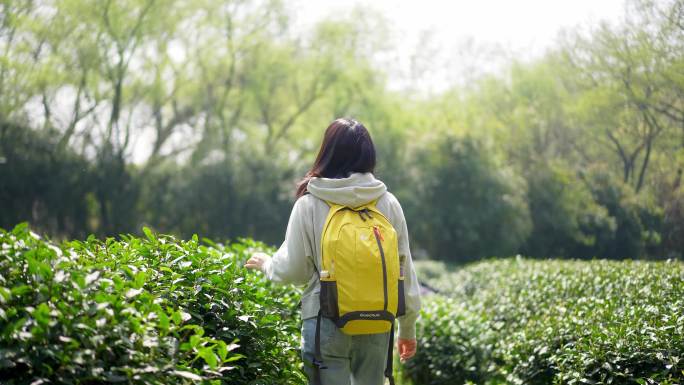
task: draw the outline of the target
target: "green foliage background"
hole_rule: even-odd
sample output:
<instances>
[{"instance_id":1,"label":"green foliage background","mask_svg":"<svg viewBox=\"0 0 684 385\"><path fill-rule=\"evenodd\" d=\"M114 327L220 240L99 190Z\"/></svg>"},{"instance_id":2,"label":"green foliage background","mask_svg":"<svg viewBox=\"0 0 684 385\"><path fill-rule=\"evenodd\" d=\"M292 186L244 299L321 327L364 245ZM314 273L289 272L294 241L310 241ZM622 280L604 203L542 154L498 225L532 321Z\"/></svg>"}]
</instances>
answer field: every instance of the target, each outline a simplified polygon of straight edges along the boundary
<instances>
[{"instance_id":1,"label":"green foliage background","mask_svg":"<svg viewBox=\"0 0 684 385\"><path fill-rule=\"evenodd\" d=\"M538 257L681 258L684 249L682 173L684 158L684 3L680 0L627 0L621 23L600 23L564 32L544 56L530 61L510 60L500 71L472 76L439 92L418 92L414 86L397 90L388 80L392 70L380 59L397 51L389 42L394 27L379 14L361 7L303 30L294 27L295 10L286 2L274 0L225 1L85 0L2 0L0 6L0 225L9 228L25 220L41 232L67 239L137 232L143 225L187 239L194 233L217 239L251 236L271 244L279 242L292 204L294 185L310 166L325 127L336 117L353 116L369 127L379 152L378 174L403 203L417 254L463 263L486 256L522 254ZM417 48L416 57L429 54ZM422 81L418 73L410 84Z\"/></svg>"}]
</instances>

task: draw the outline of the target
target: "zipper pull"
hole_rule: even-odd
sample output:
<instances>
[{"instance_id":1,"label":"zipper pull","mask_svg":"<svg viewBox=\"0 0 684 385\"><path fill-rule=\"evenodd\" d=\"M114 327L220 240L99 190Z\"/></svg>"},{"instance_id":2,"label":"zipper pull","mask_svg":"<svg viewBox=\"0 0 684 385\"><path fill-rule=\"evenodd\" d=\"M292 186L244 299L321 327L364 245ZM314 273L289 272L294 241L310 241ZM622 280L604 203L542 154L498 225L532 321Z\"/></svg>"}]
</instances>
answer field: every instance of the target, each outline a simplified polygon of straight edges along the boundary
<instances>
[{"instance_id":1,"label":"zipper pull","mask_svg":"<svg viewBox=\"0 0 684 385\"><path fill-rule=\"evenodd\" d=\"M376 237L380 240L384 242L384 238L379 230L380 229L376 226L373 226L373 230L375 234Z\"/></svg>"}]
</instances>

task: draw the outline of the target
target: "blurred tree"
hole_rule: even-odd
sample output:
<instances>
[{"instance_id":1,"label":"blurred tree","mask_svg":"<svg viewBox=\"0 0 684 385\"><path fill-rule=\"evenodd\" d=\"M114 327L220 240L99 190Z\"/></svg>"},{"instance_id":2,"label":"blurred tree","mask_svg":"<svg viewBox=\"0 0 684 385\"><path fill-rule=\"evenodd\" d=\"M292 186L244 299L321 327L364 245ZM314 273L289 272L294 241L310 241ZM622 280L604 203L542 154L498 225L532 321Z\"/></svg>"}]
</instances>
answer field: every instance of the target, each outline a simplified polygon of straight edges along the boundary
<instances>
[{"instance_id":1,"label":"blurred tree","mask_svg":"<svg viewBox=\"0 0 684 385\"><path fill-rule=\"evenodd\" d=\"M39 54L34 46L26 44L24 33L31 15L35 8L34 2L26 0L1 0L0 5L0 119L15 119L22 118L19 113L20 108L25 104L30 96L31 78L27 76L30 69L24 64L24 60L29 60Z\"/></svg>"},{"instance_id":2,"label":"blurred tree","mask_svg":"<svg viewBox=\"0 0 684 385\"><path fill-rule=\"evenodd\" d=\"M626 23L616 26L602 24L589 36L576 38L566 53L568 61L580 76L576 76L575 85L580 88L581 114L585 123L595 128L600 140L613 151L620 163L623 182L630 183L638 193L645 186L654 151L664 144L661 138L683 122L676 106L681 106L684 87L681 76L674 75L684 58L684 32L676 26L675 19L681 16L681 1L667 2L629 1Z\"/></svg>"},{"instance_id":3,"label":"blurred tree","mask_svg":"<svg viewBox=\"0 0 684 385\"><path fill-rule=\"evenodd\" d=\"M681 0L628 0L624 22L564 33L562 45L533 61L512 61L503 71L488 74L476 63L477 76L463 77L442 93L416 93L420 80L440 75L430 69L431 58L442 66L445 58L424 38L415 56L412 83L399 92L386 81L393 72L392 32L383 16L360 7L322 21L309 29L293 30L292 10L280 0L124 0L0 1L0 120L3 128L0 158L2 225L30 218L55 235L80 236L90 231L102 236L138 230L142 224L188 236L195 232L217 238L247 235L278 243L292 203L295 182L311 164L325 127L337 116L355 116L370 129L378 150L378 174L403 203L416 248L444 259L470 260L481 256L522 252L538 256L613 257L682 256L681 174L684 167L684 4ZM470 45L462 49L489 54Z\"/></svg>"},{"instance_id":4,"label":"blurred tree","mask_svg":"<svg viewBox=\"0 0 684 385\"><path fill-rule=\"evenodd\" d=\"M623 184L608 172L599 168L589 170L584 176L596 202L607 209L608 215L614 219L615 226L613 231L602 231L596 233L596 245L592 248L595 256L614 259L627 258L638 258L645 254L648 248L657 249L660 243L660 228L662 221L662 210L638 199L634 194L630 186Z\"/></svg>"},{"instance_id":5,"label":"blurred tree","mask_svg":"<svg viewBox=\"0 0 684 385\"><path fill-rule=\"evenodd\" d=\"M89 161L69 150L58 150L54 137L49 136L47 132L38 132L26 127L0 120L0 228L11 228L18 222L29 221L33 229L59 237L84 237L91 228L89 220L94 214L89 206L92 197L91 182L93 175Z\"/></svg>"},{"instance_id":6,"label":"blurred tree","mask_svg":"<svg viewBox=\"0 0 684 385\"><path fill-rule=\"evenodd\" d=\"M421 198L421 208L414 219L415 236L434 258L461 262L465 262L488 256L507 255L514 254L529 234L531 229L530 215L525 199L525 183L509 168L503 167L491 153L489 148L478 141L468 137L461 139L449 137L423 156L421 163L426 166L423 176L414 182Z\"/></svg>"},{"instance_id":7,"label":"blurred tree","mask_svg":"<svg viewBox=\"0 0 684 385\"><path fill-rule=\"evenodd\" d=\"M614 231L616 225L614 219L609 216L606 208L597 204L588 188L583 183L577 183L572 171L558 164L540 161L530 167L525 175L528 187L528 200L533 227L531 234L521 248L521 254L541 258L557 256L563 257L590 258L596 256L594 249L597 243L596 234Z\"/></svg>"}]
</instances>

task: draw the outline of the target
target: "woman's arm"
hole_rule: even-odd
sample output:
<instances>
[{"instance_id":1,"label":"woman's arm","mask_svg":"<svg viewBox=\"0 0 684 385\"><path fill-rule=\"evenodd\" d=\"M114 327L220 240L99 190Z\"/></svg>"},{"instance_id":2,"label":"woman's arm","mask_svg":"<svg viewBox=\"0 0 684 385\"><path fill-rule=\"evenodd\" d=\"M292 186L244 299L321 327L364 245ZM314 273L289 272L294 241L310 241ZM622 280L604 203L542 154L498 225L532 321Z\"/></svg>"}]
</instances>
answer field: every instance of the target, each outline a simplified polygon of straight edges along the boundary
<instances>
[{"instance_id":1,"label":"woman's arm","mask_svg":"<svg viewBox=\"0 0 684 385\"><path fill-rule=\"evenodd\" d=\"M307 223L306 219L312 216L306 214L308 197L304 196L296 201L293 208L289 219L284 242L272 257L262 253L254 253L246 263L244 267L261 270L272 282L283 284L307 284L316 269L313 263L313 252L309 238L311 232L307 231L307 227L312 226L312 223Z\"/></svg>"},{"instance_id":2,"label":"woman's arm","mask_svg":"<svg viewBox=\"0 0 684 385\"><path fill-rule=\"evenodd\" d=\"M405 262L404 271L406 272L404 281L406 312L404 316L398 317L399 325L399 352L402 360L409 358L415 353L416 345L415 341L416 335L416 322L420 312L421 304L420 291L417 278L410 251L407 226L402 207L397 200L392 194L388 194L390 199L390 205L391 215L395 229L398 233L398 241L399 255L404 257Z\"/></svg>"}]
</instances>

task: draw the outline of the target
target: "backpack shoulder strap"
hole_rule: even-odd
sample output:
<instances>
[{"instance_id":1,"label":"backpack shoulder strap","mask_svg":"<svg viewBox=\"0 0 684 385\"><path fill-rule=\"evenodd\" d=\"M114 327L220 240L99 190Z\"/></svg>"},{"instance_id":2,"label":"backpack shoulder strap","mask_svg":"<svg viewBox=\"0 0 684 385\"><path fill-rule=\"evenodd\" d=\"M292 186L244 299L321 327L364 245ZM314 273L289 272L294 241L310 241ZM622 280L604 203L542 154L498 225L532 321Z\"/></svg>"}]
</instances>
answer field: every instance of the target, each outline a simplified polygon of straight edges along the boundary
<instances>
[{"instance_id":1,"label":"backpack shoulder strap","mask_svg":"<svg viewBox=\"0 0 684 385\"><path fill-rule=\"evenodd\" d=\"M384 374L387 378L389 382L389 385L395 385L395 380L393 374L393 363L394 355L393 351L394 345L394 336L395 322L393 319L392 322L389 339L389 343L387 357L386 365L385 369Z\"/></svg>"},{"instance_id":2,"label":"backpack shoulder strap","mask_svg":"<svg viewBox=\"0 0 684 385\"><path fill-rule=\"evenodd\" d=\"M328 214L324 223L324 230L331 218L336 212L345 208L345 206L334 203L330 201L325 200L324 202L330 207Z\"/></svg>"}]
</instances>

